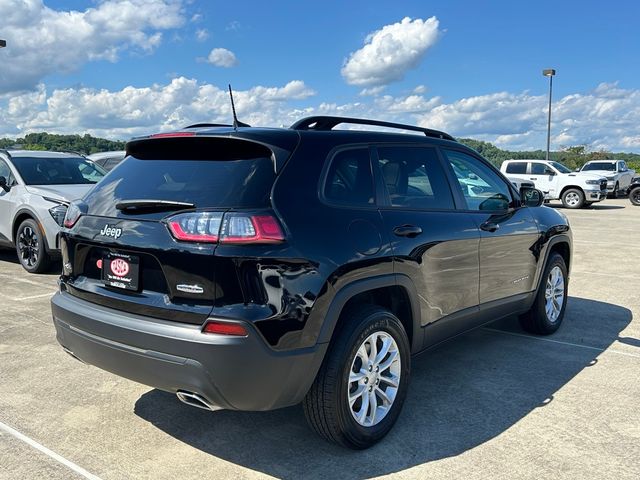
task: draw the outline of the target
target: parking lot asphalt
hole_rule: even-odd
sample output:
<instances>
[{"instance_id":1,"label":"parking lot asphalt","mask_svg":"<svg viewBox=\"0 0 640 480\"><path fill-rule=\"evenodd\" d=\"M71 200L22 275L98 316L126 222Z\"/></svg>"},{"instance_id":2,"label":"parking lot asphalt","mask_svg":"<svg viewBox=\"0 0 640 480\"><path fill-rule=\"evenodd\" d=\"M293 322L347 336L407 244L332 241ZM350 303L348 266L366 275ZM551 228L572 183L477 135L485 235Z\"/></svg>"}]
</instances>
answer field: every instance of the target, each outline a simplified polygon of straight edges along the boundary
<instances>
[{"instance_id":1,"label":"parking lot asphalt","mask_svg":"<svg viewBox=\"0 0 640 480\"><path fill-rule=\"evenodd\" d=\"M296 478L356 479L386 476L393 478L509 479L518 478L638 479L640 470L640 208L621 198L579 211L562 210L570 219L575 241L568 305L563 326L553 337L533 337L521 331L515 319L508 319L459 337L414 359L410 389L403 413L389 436L377 446L362 452L348 451L325 443L307 427L300 406L264 413L208 412L182 405L174 396L126 380L74 360L57 345L48 302L56 287L57 274L31 275L23 271L12 252L0 252L0 479L138 478Z\"/></svg>"}]
</instances>

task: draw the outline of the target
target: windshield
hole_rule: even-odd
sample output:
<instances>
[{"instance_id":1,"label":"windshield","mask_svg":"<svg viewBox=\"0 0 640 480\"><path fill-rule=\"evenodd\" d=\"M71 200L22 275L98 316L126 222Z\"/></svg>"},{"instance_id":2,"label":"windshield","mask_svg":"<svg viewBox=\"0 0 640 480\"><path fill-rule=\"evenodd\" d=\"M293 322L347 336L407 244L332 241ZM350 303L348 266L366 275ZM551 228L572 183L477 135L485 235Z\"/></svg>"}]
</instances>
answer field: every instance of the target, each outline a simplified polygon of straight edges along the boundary
<instances>
[{"instance_id":1,"label":"windshield","mask_svg":"<svg viewBox=\"0 0 640 480\"><path fill-rule=\"evenodd\" d=\"M583 170L582 168L583 171L592 170L594 170L615 171L615 163L611 162L594 162L584 165Z\"/></svg>"},{"instance_id":2,"label":"windshield","mask_svg":"<svg viewBox=\"0 0 640 480\"><path fill-rule=\"evenodd\" d=\"M571 173L572 171L568 168L562 164L554 161L549 163L555 168L562 173Z\"/></svg>"},{"instance_id":3,"label":"windshield","mask_svg":"<svg viewBox=\"0 0 640 480\"><path fill-rule=\"evenodd\" d=\"M96 184L106 173L101 167L86 159L79 157L60 158L42 157L27 157L15 156L12 160L19 173L26 185L62 185L85 184Z\"/></svg>"}]
</instances>

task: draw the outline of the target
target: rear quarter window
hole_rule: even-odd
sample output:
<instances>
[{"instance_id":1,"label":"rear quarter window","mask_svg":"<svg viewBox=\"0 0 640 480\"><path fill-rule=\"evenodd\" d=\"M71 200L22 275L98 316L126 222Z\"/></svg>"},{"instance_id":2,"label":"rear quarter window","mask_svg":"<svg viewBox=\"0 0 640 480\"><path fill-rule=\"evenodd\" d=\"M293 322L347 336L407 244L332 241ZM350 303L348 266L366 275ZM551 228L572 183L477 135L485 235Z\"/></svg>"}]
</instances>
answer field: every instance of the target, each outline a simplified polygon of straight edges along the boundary
<instances>
[{"instance_id":1,"label":"rear quarter window","mask_svg":"<svg viewBox=\"0 0 640 480\"><path fill-rule=\"evenodd\" d=\"M331 203L348 205L365 206L374 204L374 191L369 152L368 148L356 148L341 151L335 154L331 160L326 178L323 192L325 200Z\"/></svg>"}]
</instances>

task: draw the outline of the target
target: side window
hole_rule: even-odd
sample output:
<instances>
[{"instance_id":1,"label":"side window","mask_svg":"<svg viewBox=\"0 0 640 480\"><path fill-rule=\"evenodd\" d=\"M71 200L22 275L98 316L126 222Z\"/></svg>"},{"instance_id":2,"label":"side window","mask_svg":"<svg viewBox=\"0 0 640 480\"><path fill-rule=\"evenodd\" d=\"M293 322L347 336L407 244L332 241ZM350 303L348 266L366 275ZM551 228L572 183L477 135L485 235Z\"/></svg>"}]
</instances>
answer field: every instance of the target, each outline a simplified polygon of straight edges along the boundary
<instances>
[{"instance_id":1,"label":"side window","mask_svg":"<svg viewBox=\"0 0 640 480\"><path fill-rule=\"evenodd\" d=\"M374 191L369 152L367 148L359 148L340 151L332 158L324 188L324 197L332 203L367 206L374 204Z\"/></svg>"},{"instance_id":2,"label":"side window","mask_svg":"<svg viewBox=\"0 0 640 480\"><path fill-rule=\"evenodd\" d=\"M505 180L481 161L467 154L458 151L442 149L445 155L450 163L459 183L460 188L470 210L482 210L493 211L506 209L511 202L511 193Z\"/></svg>"},{"instance_id":3,"label":"side window","mask_svg":"<svg viewBox=\"0 0 640 480\"><path fill-rule=\"evenodd\" d=\"M4 160L0 159L0 176L5 177L5 180L6 178L8 184L10 184L9 178L11 175L11 171L8 166L6 162Z\"/></svg>"},{"instance_id":4,"label":"side window","mask_svg":"<svg viewBox=\"0 0 640 480\"><path fill-rule=\"evenodd\" d=\"M83 178L88 182L96 183L105 175L99 171L92 162L88 161L78 165L78 169Z\"/></svg>"},{"instance_id":5,"label":"side window","mask_svg":"<svg viewBox=\"0 0 640 480\"><path fill-rule=\"evenodd\" d=\"M404 146L378 147L379 167L392 206L421 209L454 209L453 197L449 185L434 148L428 148Z\"/></svg>"},{"instance_id":6,"label":"side window","mask_svg":"<svg viewBox=\"0 0 640 480\"><path fill-rule=\"evenodd\" d=\"M546 165L542 163L531 162L531 174L534 175L545 175Z\"/></svg>"},{"instance_id":7,"label":"side window","mask_svg":"<svg viewBox=\"0 0 640 480\"><path fill-rule=\"evenodd\" d=\"M526 174L526 170L527 164L526 162L511 162L507 165L506 172L506 173L517 174Z\"/></svg>"},{"instance_id":8,"label":"side window","mask_svg":"<svg viewBox=\"0 0 640 480\"><path fill-rule=\"evenodd\" d=\"M118 157L114 158L110 158L102 165L108 170L110 170L114 168L122 159L121 157Z\"/></svg>"}]
</instances>

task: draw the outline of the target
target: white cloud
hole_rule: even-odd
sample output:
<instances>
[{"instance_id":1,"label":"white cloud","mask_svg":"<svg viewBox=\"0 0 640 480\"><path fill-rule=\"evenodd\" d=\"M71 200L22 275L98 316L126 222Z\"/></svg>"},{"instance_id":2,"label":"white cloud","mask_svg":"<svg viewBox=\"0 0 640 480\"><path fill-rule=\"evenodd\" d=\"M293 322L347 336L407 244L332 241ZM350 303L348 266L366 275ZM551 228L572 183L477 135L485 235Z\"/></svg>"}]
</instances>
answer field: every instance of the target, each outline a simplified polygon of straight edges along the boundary
<instances>
[{"instance_id":1,"label":"white cloud","mask_svg":"<svg viewBox=\"0 0 640 480\"><path fill-rule=\"evenodd\" d=\"M205 41L209 38L210 34L209 34L208 30L203 28L204 29L199 29L195 31L196 40L200 42L204 42Z\"/></svg>"},{"instance_id":2,"label":"white cloud","mask_svg":"<svg viewBox=\"0 0 640 480\"><path fill-rule=\"evenodd\" d=\"M528 92L516 93L503 92L461 99L451 103L444 103L441 98L414 94L395 96L358 97L353 101L344 103L318 102L311 100L316 92L299 79L278 87L256 86L246 90L233 91L239 119L255 126L287 126L306 115L333 115L370 118L419 125L443 130L457 137L469 137L491 142L502 148L513 150L543 149L546 144L547 94L533 95ZM156 84L146 87L129 87L115 91L86 88L71 88L48 91L42 85L30 93L0 95L0 136L17 136L36 131L47 131L53 133L89 133L110 138L123 138L182 127L191 123L204 122L230 123L232 117L227 88L179 76L166 84ZM602 84L591 91L572 94L554 101L552 117L552 149L583 144L594 150L640 151L640 89L624 89L615 84Z\"/></svg>"},{"instance_id":3,"label":"white cloud","mask_svg":"<svg viewBox=\"0 0 640 480\"><path fill-rule=\"evenodd\" d=\"M215 48L211 50L211 51L207 59L207 62L219 67L229 68L237 65L238 61L234 53L227 49L223 48Z\"/></svg>"},{"instance_id":4,"label":"white cloud","mask_svg":"<svg viewBox=\"0 0 640 480\"><path fill-rule=\"evenodd\" d=\"M364 46L350 55L344 62L341 72L343 77L349 84L368 87L386 85L403 78L407 71L416 68L429 48L435 44L440 34L438 18L434 17L425 20L406 17L400 22L385 26L381 29L370 34L366 37Z\"/></svg>"},{"instance_id":5,"label":"white cloud","mask_svg":"<svg viewBox=\"0 0 640 480\"><path fill-rule=\"evenodd\" d=\"M59 89L48 94L42 85L35 92L0 96L0 136L16 136L36 131L45 131L55 133L85 133L112 138L126 138L136 135L179 128L192 123L207 121L223 123L230 123L232 118L228 89L208 84L202 84L193 79L179 77L164 85L155 85L141 88L129 87L116 91L76 88ZM287 101L308 99L316 93L301 81L294 80L281 87L271 87L257 86L247 90L234 91L234 99L239 120L256 125L273 125L277 120L288 125L294 121L288 114Z\"/></svg>"},{"instance_id":6,"label":"white cloud","mask_svg":"<svg viewBox=\"0 0 640 480\"><path fill-rule=\"evenodd\" d=\"M2 52L3 61L0 70L0 92L32 89L47 75L53 73L67 73L78 69L87 62L98 60L116 61L122 52L131 49L141 52L151 52L162 42L162 31L176 28L185 23L181 0L99 0L95 7L80 11L67 11L55 10L44 5L42 0L23 0L18 2L12 1L0 1L0 17L2 21L2 37L7 40L7 47Z\"/></svg>"},{"instance_id":7,"label":"white cloud","mask_svg":"<svg viewBox=\"0 0 640 480\"><path fill-rule=\"evenodd\" d=\"M365 88L360 91L359 95L362 96L377 96L381 94L387 86L376 86L378 87Z\"/></svg>"}]
</instances>

